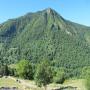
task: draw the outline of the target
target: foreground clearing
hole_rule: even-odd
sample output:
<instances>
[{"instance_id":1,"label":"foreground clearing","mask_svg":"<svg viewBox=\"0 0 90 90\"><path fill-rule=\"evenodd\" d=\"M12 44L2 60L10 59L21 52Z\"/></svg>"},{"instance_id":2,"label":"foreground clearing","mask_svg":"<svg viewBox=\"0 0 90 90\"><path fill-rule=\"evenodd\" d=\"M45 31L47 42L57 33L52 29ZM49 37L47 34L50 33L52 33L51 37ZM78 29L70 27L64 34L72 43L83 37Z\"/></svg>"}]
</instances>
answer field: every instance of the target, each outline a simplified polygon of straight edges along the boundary
<instances>
[{"instance_id":1,"label":"foreground clearing","mask_svg":"<svg viewBox=\"0 0 90 90\"><path fill-rule=\"evenodd\" d=\"M17 83L17 78L11 77L4 77L0 78L0 87L11 87L9 88L14 87L18 87L19 90L44 90L44 88L40 88L36 86L34 81L26 80L18 79L20 82L18 82ZM47 90L51 90L55 88L58 88L64 86L64 87L68 86L77 87L77 90L86 90L85 85L85 80L81 79L76 79L74 80L66 80L65 83L61 85L62 84L56 84L52 83L54 84L50 84L47 86Z\"/></svg>"},{"instance_id":2,"label":"foreground clearing","mask_svg":"<svg viewBox=\"0 0 90 90\"><path fill-rule=\"evenodd\" d=\"M77 87L77 90L87 90L85 86L85 80L83 79L76 79L72 80L66 80L64 84L62 85L69 86Z\"/></svg>"},{"instance_id":3,"label":"foreground clearing","mask_svg":"<svg viewBox=\"0 0 90 90\"><path fill-rule=\"evenodd\" d=\"M0 87L10 87L10 88L14 87L18 87L19 90L23 90L22 86L20 86L22 85L13 80L7 77L3 77L1 78L0 79Z\"/></svg>"}]
</instances>

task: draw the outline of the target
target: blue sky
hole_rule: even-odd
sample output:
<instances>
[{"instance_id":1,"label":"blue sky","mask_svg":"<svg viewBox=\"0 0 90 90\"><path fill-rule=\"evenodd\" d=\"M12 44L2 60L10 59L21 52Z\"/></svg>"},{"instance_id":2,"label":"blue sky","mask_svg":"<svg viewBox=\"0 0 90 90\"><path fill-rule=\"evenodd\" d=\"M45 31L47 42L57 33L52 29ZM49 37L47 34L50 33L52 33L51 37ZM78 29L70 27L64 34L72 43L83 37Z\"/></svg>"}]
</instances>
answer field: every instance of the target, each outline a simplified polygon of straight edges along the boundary
<instances>
[{"instance_id":1,"label":"blue sky","mask_svg":"<svg viewBox=\"0 0 90 90\"><path fill-rule=\"evenodd\" d=\"M1 23L11 18L15 18L23 15L29 12L35 12L39 10L42 10L46 8L50 7L56 10L59 14L65 18L74 22L75 22L89 26L90 26L90 0L0 0L0 23Z\"/></svg>"}]
</instances>

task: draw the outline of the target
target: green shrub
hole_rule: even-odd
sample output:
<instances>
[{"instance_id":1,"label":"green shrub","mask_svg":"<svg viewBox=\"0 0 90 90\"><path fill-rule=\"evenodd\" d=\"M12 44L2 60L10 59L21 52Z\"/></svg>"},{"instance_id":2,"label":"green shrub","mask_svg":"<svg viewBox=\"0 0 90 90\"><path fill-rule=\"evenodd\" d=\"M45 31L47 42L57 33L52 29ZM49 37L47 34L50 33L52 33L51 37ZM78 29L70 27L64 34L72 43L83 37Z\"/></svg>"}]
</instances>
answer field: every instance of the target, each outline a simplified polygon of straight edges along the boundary
<instances>
[{"instance_id":1,"label":"green shrub","mask_svg":"<svg viewBox=\"0 0 90 90\"><path fill-rule=\"evenodd\" d=\"M61 85L64 81L65 79L65 73L63 69L58 69L56 72L56 73L53 78L53 81L56 83L60 83Z\"/></svg>"}]
</instances>

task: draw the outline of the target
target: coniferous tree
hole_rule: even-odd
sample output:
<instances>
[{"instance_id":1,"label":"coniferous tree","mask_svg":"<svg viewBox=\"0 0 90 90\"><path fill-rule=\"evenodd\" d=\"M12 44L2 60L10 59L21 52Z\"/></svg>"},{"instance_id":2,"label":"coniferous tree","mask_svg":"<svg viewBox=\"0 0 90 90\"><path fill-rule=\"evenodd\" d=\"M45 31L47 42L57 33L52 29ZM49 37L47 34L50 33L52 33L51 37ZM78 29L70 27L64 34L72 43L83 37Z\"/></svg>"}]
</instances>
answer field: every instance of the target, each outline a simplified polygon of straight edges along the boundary
<instances>
[{"instance_id":1,"label":"coniferous tree","mask_svg":"<svg viewBox=\"0 0 90 90\"><path fill-rule=\"evenodd\" d=\"M35 80L37 85L41 87L42 86L46 87L45 88L45 90L46 90L47 83L48 85L52 80L52 76L53 78L52 74L52 70L48 61L46 60L44 61L39 64L38 64L35 75Z\"/></svg>"}]
</instances>

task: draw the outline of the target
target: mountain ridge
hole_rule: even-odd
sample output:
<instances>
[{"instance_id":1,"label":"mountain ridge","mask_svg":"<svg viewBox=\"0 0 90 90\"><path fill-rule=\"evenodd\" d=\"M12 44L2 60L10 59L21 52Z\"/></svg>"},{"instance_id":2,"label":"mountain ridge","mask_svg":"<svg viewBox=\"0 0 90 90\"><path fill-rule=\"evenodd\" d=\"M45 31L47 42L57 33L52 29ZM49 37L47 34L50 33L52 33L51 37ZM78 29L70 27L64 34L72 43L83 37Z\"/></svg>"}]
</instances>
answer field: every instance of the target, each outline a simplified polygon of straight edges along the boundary
<instances>
[{"instance_id":1,"label":"mountain ridge","mask_svg":"<svg viewBox=\"0 0 90 90\"><path fill-rule=\"evenodd\" d=\"M29 13L25 15L15 19L10 20L2 24L0 28L0 51L1 57L0 62L12 64L13 63L15 63L22 59L30 60L31 62L35 63L39 62L44 59L46 59L50 60L55 67L63 67L69 69L69 72L71 72L70 70L76 69L72 72L72 75L79 75L80 72L79 71L81 68L85 66L89 66L90 64L90 28L86 26L81 25L76 23L74 23L65 19L61 16L55 11L54 10L49 8L42 11L39 11L35 13ZM79 70L77 71L76 72L77 67Z\"/></svg>"}]
</instances>

